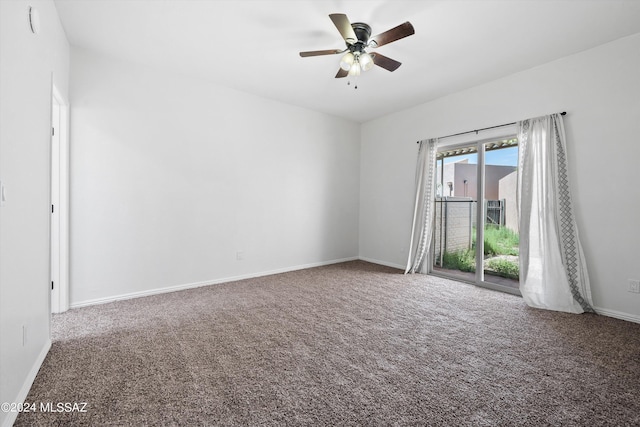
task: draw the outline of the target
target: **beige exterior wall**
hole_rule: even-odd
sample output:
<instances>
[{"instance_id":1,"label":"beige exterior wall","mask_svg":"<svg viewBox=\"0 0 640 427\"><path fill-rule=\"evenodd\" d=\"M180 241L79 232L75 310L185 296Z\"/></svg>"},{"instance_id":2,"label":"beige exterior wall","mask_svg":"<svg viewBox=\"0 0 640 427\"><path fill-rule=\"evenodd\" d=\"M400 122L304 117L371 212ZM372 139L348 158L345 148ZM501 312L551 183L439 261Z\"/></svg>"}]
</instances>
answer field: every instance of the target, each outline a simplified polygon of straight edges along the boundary
<instances>
[{"instance_id":1,"label":"beige exterior wall","mask_svg":"<svg viewBox=\"0 0 640 427\"><path fill-rule=\"evenodd\" d=\"M499 180L499 193L498 197L505 200L505 226L510 229L516 232L519 232L518 223L518 217L516 196L517 192L517 171L515 171Z\"/></svg>"},{"instance_id":2,"label":"beige exterior wall","mask_svg":"<svg viewBox=\"0 0 640 427\"><path fill-rule=\"evenodd\" d=\"M466 159L459 162L444 164L444 172L441 179L441 170L439 162L437 169L437 182L442 184L442 192L437 194L446 197L468 197L477 201L477 164L469 163ZM490 200L499 200L499 181L516 170L514 166L485 165L485 199ZM448 183L452 183L452 189L450 190Z\"/></svg>"}]
</instances>

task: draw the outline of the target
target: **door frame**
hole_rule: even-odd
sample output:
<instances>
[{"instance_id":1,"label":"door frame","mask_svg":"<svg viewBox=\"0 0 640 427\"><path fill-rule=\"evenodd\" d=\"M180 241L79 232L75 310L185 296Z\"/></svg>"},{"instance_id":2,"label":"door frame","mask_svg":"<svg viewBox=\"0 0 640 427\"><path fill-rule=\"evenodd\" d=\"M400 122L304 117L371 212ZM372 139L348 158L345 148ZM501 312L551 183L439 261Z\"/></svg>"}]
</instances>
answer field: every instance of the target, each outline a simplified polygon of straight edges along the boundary
<instances>
[{"instance_id":1,"label":"door frame","mask_svg":"<svg viewBox=\"0 0 640 427\"><path fill-rule=\"evenodd\" d=\"M59 313L69 310L69 298L69 105L65 98L52 81L51 103L52 107L51 120L51 142L50 157L51 177L50 181L51 187L51 195L52 215L58 215L55 222L51 217L50 242L50 274L53 287L51 291L50 306L51 313ZM54 150L53 143L58 143L58 148ZM56 106L59 114L53 114ZM54 180L54 170L57 174ZM58 239L53 239L55 234ZM57 230L52 229L55 225Z\"/></svg>"}]
</instances>

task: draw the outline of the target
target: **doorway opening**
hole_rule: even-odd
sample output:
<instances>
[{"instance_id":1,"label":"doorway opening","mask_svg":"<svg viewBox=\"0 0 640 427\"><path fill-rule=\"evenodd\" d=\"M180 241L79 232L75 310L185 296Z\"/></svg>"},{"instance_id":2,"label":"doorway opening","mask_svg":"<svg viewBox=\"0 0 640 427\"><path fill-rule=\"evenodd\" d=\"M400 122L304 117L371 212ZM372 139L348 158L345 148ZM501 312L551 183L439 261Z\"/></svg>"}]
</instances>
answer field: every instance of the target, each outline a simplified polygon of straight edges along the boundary
<instances>
[{"instance_id":1,"label":"doorway opening","mask_svg":"<svg viewBox=\"0 0 640 427\"><path fill-rule=\"evenodd\" d=\"M518 142L514 135L497 139L484 140L441 149L437 154L435 214L431 272L440 275L519 295L519 240L516 202Z\"/></svg>"},{"instance_id":2,"label":"doorway opening","mask_svg":"<svg viewBox=\"0 0 640 427\"><path fill-rule=\"evenodd\" d=\"M68 210L69 206L69 166L68 121L68 105L57 88L52 84L51 119L51 146L50 150L51 160L50 166L51 174L51 188L50 243L51 309L51 313L60 313L68 310L69 306L69 214Z\"/></svg>"}]
</instances>

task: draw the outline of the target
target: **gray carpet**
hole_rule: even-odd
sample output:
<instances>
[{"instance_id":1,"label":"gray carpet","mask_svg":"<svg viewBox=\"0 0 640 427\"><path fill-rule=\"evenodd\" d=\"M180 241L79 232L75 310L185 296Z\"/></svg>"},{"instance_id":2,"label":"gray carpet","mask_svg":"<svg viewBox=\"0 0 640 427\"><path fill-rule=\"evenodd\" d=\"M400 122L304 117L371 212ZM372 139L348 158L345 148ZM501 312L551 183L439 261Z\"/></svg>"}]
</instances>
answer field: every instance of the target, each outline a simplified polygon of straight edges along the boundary
<instances>
[{"instance_id":1,"label":"gray carpet","mask_svg":"<svg viewBox=\"0 0 640 427\"><path fill-rule=\"evenodd\" d=\"M28 396L27 402L87 402L86 413L21 413L15 425L354 425L640 425L640 325L597 315L571 315L528 308L520 298L443 279L420 275L403 276L396 270L363 262L352 262L72 310L53 318L53 345Z\"/></svg>"}]
</instances>

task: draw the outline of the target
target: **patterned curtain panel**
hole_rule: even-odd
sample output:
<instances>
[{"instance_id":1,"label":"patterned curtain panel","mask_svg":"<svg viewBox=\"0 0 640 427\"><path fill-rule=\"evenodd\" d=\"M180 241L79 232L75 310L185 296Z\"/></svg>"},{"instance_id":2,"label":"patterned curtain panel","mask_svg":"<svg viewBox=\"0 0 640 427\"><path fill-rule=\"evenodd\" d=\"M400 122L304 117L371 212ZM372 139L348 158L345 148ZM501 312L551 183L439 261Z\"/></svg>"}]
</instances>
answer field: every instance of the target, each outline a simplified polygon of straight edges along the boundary
<instances>
[{"instance_id":1,"label":"patterned curtain panel","mask_svg":"<svg viewBox=\"0 0 640 427\"><path fill-rule=\"evenodd\" d=\"M573 212L567 169L565 134L561 114L555 114L518 122L519 155L518 202L520 241L520 290L526 303L533 307L573 313L593 312L590 287L583 253Z\"/></svg>"},{"instance_id":2,"label":"patterned curtain panel","mask_svg":"<svg viewBox=\"0 0 640 427\"><path fill-rule=\"evenodd\" d=\"M435 204L435 184L437 139L420 140L416 172L416 193L409 254L405 273L428 273L428 253L432 238Z\"/></svg>"}]
</instances>

